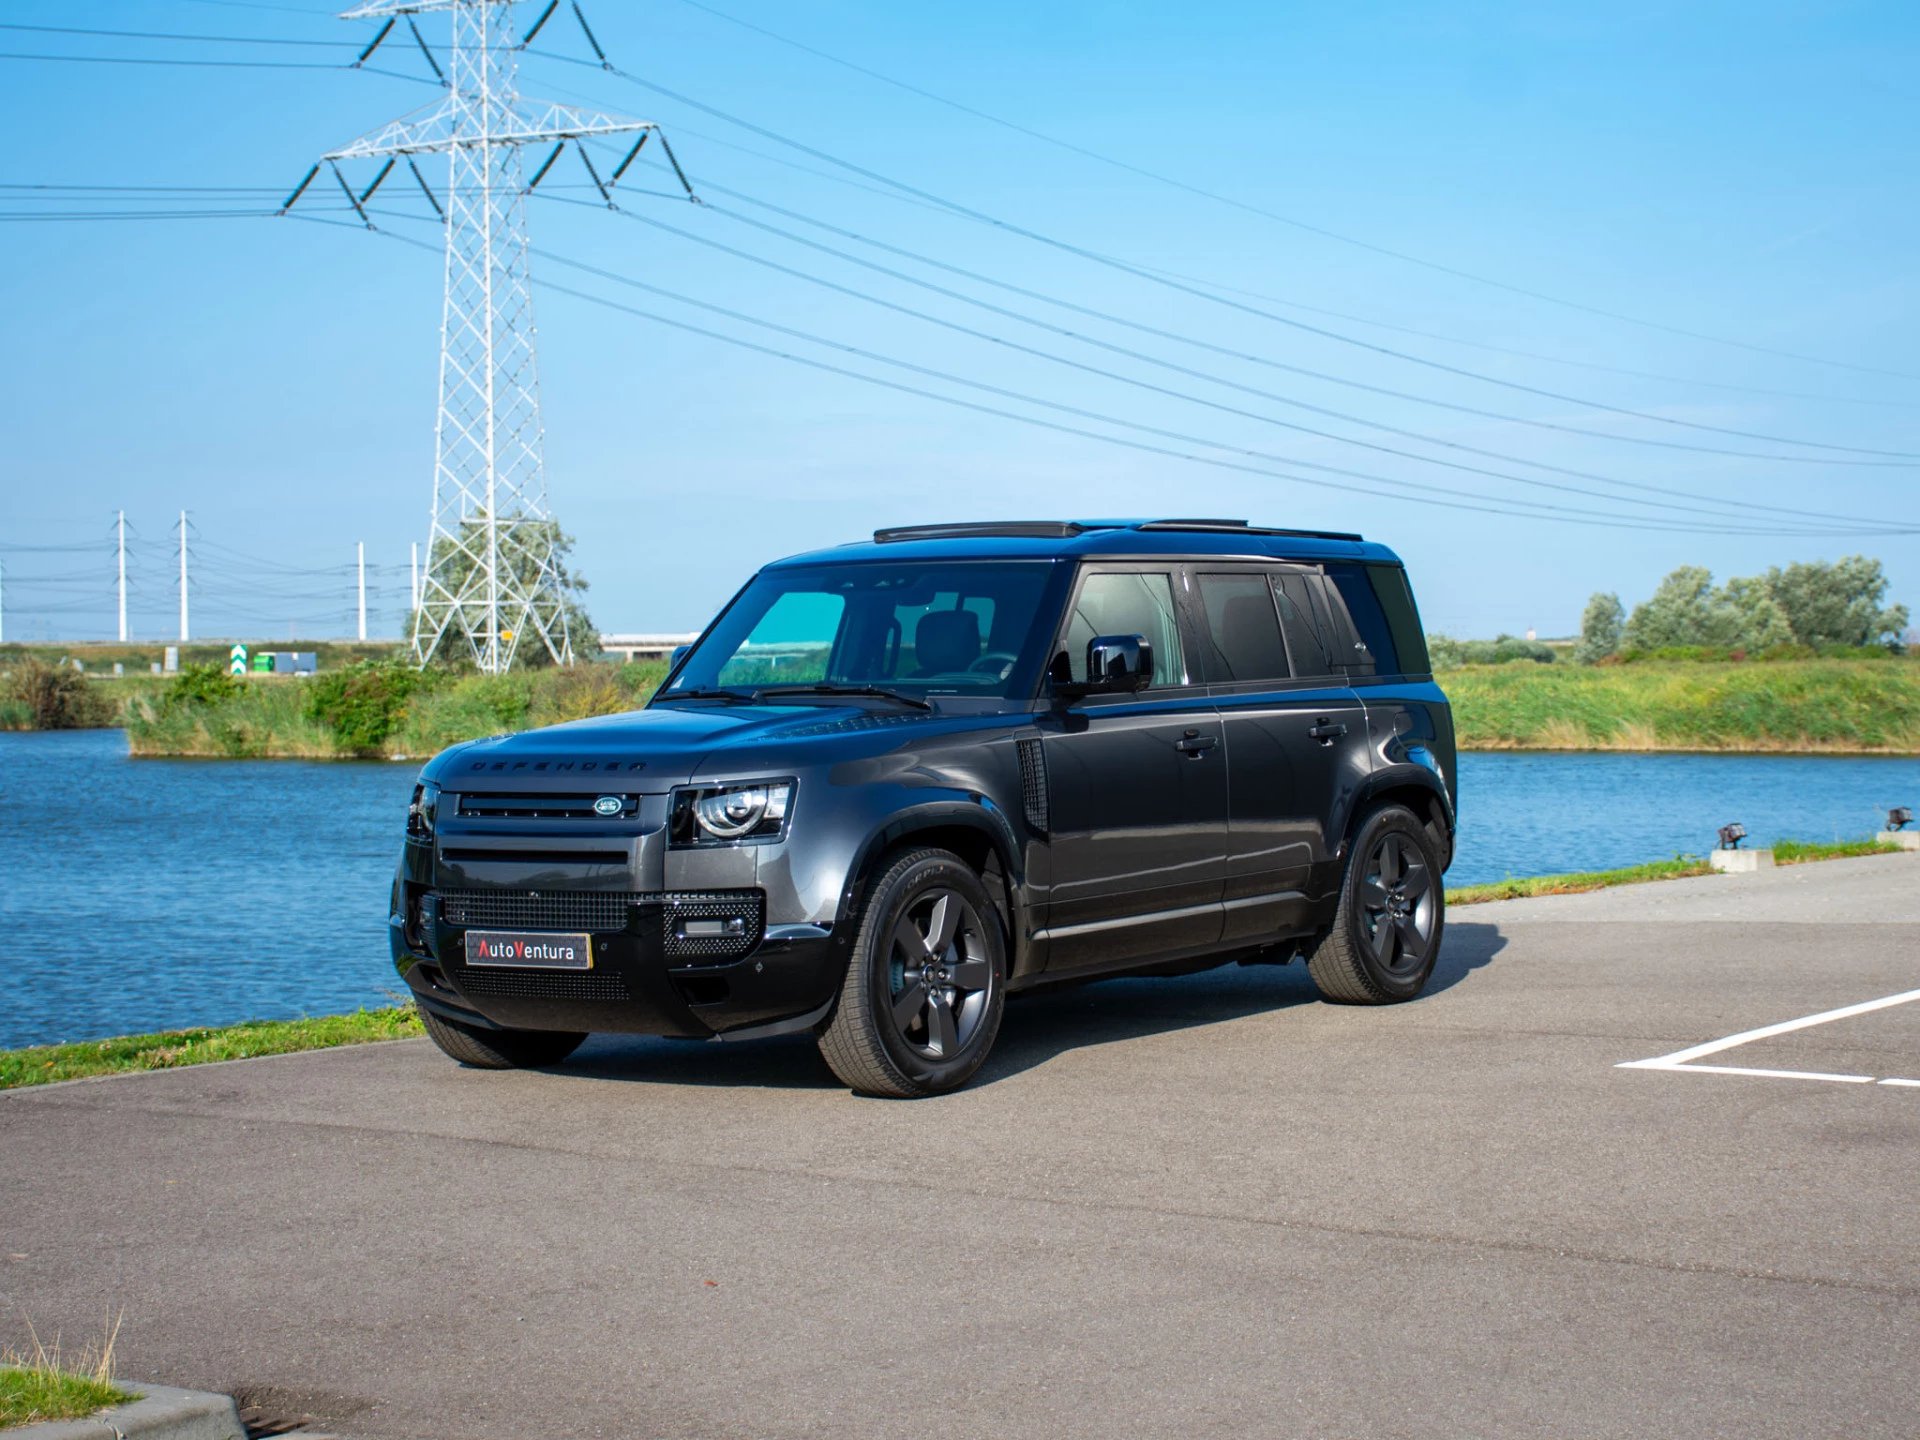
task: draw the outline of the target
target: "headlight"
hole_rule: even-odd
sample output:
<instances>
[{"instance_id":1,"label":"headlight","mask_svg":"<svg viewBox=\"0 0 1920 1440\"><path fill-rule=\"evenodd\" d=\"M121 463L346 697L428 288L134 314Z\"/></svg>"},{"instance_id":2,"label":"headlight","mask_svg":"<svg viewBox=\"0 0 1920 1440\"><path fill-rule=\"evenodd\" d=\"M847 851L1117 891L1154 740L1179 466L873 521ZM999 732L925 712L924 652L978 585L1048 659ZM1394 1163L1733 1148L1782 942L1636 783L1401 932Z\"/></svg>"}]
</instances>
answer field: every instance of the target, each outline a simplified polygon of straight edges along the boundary
<instances>
[{"instance_id":1,"label":"headlight","mask_svg":"<svg viewBox=\"0 0 1920 1440\"><path fill-rule=\"evenodd\" d=\"M429 781L420 781L414 788L407 815L406 834L409 841L430 842L433 838L436 814L440 791L437 785Z\"/></svg>"},{"instance_id":2,"label":"headlight","mask_svg":"<svg viewBox=\"0 0 1920 1440\"><path fill-rule=\"evenodd\" d=\"M784 835L795 783L784 780L709 787L689 787L674 791L670 825L671 842L678 846L713 845L776 840Z\"/></svg>"}]
</instances>

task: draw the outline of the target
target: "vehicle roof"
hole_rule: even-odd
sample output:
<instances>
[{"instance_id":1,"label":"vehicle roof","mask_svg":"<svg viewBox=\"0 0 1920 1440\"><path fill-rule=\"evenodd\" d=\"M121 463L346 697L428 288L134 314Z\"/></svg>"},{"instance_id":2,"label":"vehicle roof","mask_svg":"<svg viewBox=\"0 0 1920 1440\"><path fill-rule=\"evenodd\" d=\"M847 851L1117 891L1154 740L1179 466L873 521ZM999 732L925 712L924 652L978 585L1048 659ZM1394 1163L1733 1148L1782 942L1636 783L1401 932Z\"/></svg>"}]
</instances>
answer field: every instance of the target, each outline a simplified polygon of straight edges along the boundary
<instances>
[{"instance_id":1,"label":"vehicle roof","mask_svg":"<svg viewBox=\"0 0 1920 1440\"><path fill-rule=\"evenodd\" d=\"M768 569L882 560L1141 558L1162 555L1317 560L1340 559L1400 563L1390 548L1352 534L1263 527L1238 520L1178 520L1109 519L1103 520L959 523L880 530L872 540L798 554L774 562Z\"/></svg>"}]
</instances>

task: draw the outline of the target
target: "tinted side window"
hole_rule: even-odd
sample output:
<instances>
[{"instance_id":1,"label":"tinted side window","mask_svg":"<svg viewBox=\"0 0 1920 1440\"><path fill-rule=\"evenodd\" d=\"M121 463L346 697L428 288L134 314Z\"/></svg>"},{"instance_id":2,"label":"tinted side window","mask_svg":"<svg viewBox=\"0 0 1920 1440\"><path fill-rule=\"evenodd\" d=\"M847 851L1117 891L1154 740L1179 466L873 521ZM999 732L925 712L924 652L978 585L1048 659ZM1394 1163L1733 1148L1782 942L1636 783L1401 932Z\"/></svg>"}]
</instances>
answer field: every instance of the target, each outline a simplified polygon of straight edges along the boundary
<instances>
[{"instance_id":1,"label":"tinted side window","mask_svg":"<svg viewBox=\"0 0 1920 1440\"><path fill-rule=\"evenodd\" d=\"M1294 674L1300 676L1322 676L1334 674L1331 652L1317 624L1309 597L1306 576L1294 572L1274 575L1274 588L1287 645L1292 657Z\"/></svg>"},{"instance_id":2,"label":"tinted side window","mask_svg":"<svg viewBox=\"0 0 1920 1440\"><path fill-rule=\"evenodd\" d=\"M1393 641L1399 673L1426 674L1432 671L1421 623L1405 571L1394 565L1368 565L1366 570L1385 617Z\"/></svg>"},{"instance_id":3,"label":"tinted side window","mask_svg":"<svg viewBox=\"0 0 1920 1440\"><path fill-rule=\"evenodd\" d=\"M1278 615L1266 575L1260 572L1200 574L1197 581L1206 617L1208 634L1207 679L1223 683L1281 679L1290 673Z\"/></svg>"},{"instance_id":4,"label":"tinted side window","mask_svg":"<svg viewBox=\"0 0 1920 1440\"><path fill-rule=\"evenodd\" d=\"M1351 626L1355 637L1365 649L1352 652L1358 664L1351 667L1352 673L1361 675L1400 673L1393 637L1379 599L1364 568L1357 565L1330 565L1326 572L1331 585L1328 599L1335 612L1333 617L1337 628L1343 620Z\"/></svg>"},{"instance_id":5,"label":"tinted side window","mask_svg":"<svg viewBox=\"0 0 1920 1440\"><path fill-rule=\"evenodd\" d=\"M1151 644L1154 660L1153 689L1186 684L1186 668L1181 643L1171 575L1166 572L1117 572L1092 574L1086 577L1067 626L1065 646L1074 678L1087 681L1087 645L1095 637L1115 635L1141 635Z\"/></svg>"}]
</instances>

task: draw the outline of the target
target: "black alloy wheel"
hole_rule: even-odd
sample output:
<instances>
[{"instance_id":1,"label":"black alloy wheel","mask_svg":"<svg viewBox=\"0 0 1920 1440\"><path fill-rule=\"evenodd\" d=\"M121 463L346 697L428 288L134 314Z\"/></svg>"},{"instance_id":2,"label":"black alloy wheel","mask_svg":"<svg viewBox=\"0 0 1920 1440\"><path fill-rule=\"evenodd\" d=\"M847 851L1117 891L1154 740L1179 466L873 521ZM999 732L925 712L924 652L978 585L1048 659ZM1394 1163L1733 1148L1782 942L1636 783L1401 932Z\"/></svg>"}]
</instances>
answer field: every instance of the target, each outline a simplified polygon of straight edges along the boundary
<instances>
[{"instance_id":1,"label":"black alloy wheel","mask_svg":"<svg viewBox=\"0 0 1920 1440\"><path fill-rule=\"evenodd\" d=\"M984 1021L993 989L994 968L987 955L986 927L975 907L955 888L937 885L920 892L901 916L891 935L888 1013L899 1039L923 1058L936 1062L956 1057L972 1041Z\"/></svg>"},{"instance_id":2,"label":"black alloy wheel","mask_svg":"<svg viewBox=\"0 0 1920 1440\"><path fill-rule=\"evenodd\" d=\"M821 1053L840 1080L862 1094L895 1098L928 1096L960 1087L978 1070L997 1034L1003 1012L1007 965L1001 917L979 875L957 856L941 849L905 852L889 862L868 891L839 1000L819 1039Z\"/></svg>"},{"instance_id":3,"label":"black alloy wheel","mask_svg":"<svg viewBox=\"0 0 1920 1440\"><path fill-rule=\"evenodd\" d=\"M1416 997L1427 983L1440 952L1445 924L1445 902L1437 842L1424 823L1403 806L1388 804L1366 813L1355 826L1333 923L1309 950L1308 970L1323 999L1340 1003L1375 1004L1400 1002Z\"/></svg>"},{"instance_id":4,"label":"black alloy wheel","mask_svg":"<svg viewBox=\"0 0 1920 1440\"><path fill-rule=\"evenodd\" d=\"M1393 829L1382 832L1367 858L1360 887L1361 926L1374 960L1389 973L1400 975L1414 974L1429 965L1436 932L1439 903L1433 870L1407 836Z\"/></svg>"}]
</instances>

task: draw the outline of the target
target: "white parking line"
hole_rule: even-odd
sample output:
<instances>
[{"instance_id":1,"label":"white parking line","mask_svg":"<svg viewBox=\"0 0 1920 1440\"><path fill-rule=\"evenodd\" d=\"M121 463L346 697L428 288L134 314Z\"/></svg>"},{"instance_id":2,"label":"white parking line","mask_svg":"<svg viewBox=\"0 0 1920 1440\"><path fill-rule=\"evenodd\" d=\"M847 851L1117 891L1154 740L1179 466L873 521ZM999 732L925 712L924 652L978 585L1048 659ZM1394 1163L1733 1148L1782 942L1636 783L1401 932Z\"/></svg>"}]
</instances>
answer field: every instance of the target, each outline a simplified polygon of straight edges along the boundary
<instances>
[{"instance_id":1,"label":"white parking line","mask_svg":"<svg viewBox=\"0 0 1920 1440\"><path fill-rule=\"evenodd\" d=\"M1689 1063L1748 1043L1918 1000L1920 990L1913 990L1751 1030L1655 1058L1617 1064L1616 1068L1623 1068L1818 1081L1852 1084L1879 1084L1899 1087L1920 1088L1920 1080L1859 1075L1703 1065Z\"/></svg>"}]
</instances>

